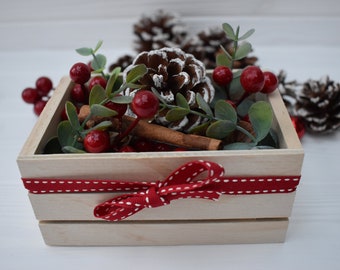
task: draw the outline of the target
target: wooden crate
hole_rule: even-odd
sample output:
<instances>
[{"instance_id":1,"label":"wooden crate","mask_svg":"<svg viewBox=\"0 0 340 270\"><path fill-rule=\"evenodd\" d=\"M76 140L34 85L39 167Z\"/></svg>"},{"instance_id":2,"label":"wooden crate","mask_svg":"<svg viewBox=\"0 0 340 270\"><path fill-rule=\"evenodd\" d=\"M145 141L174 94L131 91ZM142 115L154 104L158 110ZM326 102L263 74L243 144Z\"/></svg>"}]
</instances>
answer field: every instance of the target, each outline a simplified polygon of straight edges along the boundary
<instances>
[{"instance_id":1,"label":"wooden crate","mask_svg":"<svg viewBox=\"0 0 340 270\"><path fill-rule=\"evenodd\" d=\"M96 205L119 194L115 192L97 192L83 193L59 192L44 194L35 194L31 192L29 197L44 239L47 245L166 245L199 244L255 243L284 242L289 220L294 201L295 192L245 195L237 194L225 194L217 201L198 199L188 199L176 200L165 206L145 209L120 222L107 222L94 217L93 210ZM274 121L273 126L279 137L280 149L266 150L198 151L174 152L126 153L78 154L56 154L50 155L42 154L42 150L48 139L56 133L56 128L65 103L69 98L72 81L64 76L37 122L18 157L17 162L23 179L66 179L70 181L80 179L91 181L95 179L116 179L130 181L154 181L164 179L175 169L192 160L205 160L218 163L224 167L226 175L237 177L278 176L300 176L303 159L303 150L278 90L269 95L268 100L274 109Z\"/></svg>"}]
</instances>

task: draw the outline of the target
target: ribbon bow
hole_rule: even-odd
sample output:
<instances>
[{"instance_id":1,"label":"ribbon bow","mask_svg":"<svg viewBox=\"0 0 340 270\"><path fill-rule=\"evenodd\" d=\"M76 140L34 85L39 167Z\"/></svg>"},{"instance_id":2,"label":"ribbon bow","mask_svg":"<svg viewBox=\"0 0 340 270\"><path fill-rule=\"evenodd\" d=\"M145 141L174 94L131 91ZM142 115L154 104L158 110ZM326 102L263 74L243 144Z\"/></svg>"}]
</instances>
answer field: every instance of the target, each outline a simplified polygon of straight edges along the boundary
<instances>
[{"instance_id":1,"label":"ribbon bow","mask_svg":"<svg viewBox=\"0 0 340 270\"><path fill-rule=\"evenodd\" d=\"M221 192L216 184L220 182L221 178L224 174L224 169L221 165L211 162L199 160L187 163L171 173L164 181L150 182L148 190L139 191L129 194L125 194L106 201L96 206L94 210L94 214L96 217L111 221L117 221L122 220L140 211L145 208L152 208L162 206L169 204L172 200L184 198L197 198L213 200L217 200L221 194ZM203 172L208 172L203 179L197 179Z\"/></svg>"}]
</instances>

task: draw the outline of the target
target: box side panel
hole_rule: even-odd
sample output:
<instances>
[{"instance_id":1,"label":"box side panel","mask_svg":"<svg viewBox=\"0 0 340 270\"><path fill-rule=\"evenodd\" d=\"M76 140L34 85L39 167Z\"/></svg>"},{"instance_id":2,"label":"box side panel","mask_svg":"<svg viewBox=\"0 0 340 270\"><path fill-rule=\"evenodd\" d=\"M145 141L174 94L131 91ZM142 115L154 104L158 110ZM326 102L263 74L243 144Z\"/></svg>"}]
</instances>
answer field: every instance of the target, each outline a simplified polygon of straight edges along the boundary
<instances>
[{"instance_id":1,"label":"box side panel","mask_svg":"<svg viewBox=\"0 0 340 270\"><path fill-rule=\"evenodd\" d=\"M202 199L181 199L173 201L168 205L156 208L146 208L125 220L170 220L227 219L262 218L277 218L290 216L295 196L295 192L291 193L266 194L258 195L222 195L218 201L213 201ZM34 210L37 220L99 220L94 217L93 212L95 206L118 195L118 193L90 193L86 194L40 194L42 195L29 194L30 200Z\"/></svg>"},{"instance_id":2,"label":"box side panel","mask_svg":"<svg viewBox=\"0 0 340 270\"><path fill-rule=\"evenodd\" d=\"M45 242L49 245L74 246L103 246L126 245L186 245L209 244L229 244L262 243L273 243L284 242L288 224L288 219L274 219L270 220L218 221L165 222L122 222L118 223L98 222L40 222L40 228Z\"/></svg>"}]
</instances>

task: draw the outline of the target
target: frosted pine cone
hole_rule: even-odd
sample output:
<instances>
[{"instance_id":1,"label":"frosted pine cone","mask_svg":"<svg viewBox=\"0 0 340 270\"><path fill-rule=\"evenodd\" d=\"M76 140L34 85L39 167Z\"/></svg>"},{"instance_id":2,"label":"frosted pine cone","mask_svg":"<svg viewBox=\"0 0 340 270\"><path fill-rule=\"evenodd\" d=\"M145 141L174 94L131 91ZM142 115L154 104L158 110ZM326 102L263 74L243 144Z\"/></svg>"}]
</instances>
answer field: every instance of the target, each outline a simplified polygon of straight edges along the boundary
<instances>
[{"instance_id":1,"label":"frosted pine cone","mask_svg":"<svg viewBox=\"0 0 340 270\"><path fill-rule=\"evenodd\" d=\"M209 103L213 100L215 92L210 80L206 75L206 71L202 62L196 59L193 55L184 53L181 49L175 48L163 48L163 49L140 53L135 59L130 67L126 68L123 74L124 80L130 68L138 64L145 64L148 70L147 74L142 77L137 83L144 85L144 89L155 90L160 94L166 103L174 105L176 94L180 93L186 98L190 108L198 110L198 105L195 97L196 93L200 93L204 100ZM203 123L204 119L191 113L178 122L168 122L165 118L166 110L163 110L162 113L155 118L155 122L173 129L187 132L192 128L199 124ZM128 88L125 92L126 95L133 95L136 90L132 91Z\"/></svg>"},{"instance_id":2,"label":"frosted pine cone","mask_svg":"<svg viewBox=\"0 0 340 270\"><path fill-rule=\"evenodd\" d=\"M134 33L137 37L135 45L136 52L148 51L158 49L165 47L179 47L183 41L187 34L186 28L181 22L179 18L176 14L172 13L165 12L161 10L149 15L143 15L139 21L134 24Z\"/></svg>"},{"instance_id":3,"label":"frosted pine cone","mask_svg":"<svg viewBox=\"0 0 340 270\"><path fill-rule=\"evenodd\" d=\"M340 84L330 80L328 76L324 76L319 81L309 80L304 84L301 93L297 93L297 99L295 107L297 116L301 118L308 130L315 133L330 132L340 128Z\"/></svg>"}]
</instances>

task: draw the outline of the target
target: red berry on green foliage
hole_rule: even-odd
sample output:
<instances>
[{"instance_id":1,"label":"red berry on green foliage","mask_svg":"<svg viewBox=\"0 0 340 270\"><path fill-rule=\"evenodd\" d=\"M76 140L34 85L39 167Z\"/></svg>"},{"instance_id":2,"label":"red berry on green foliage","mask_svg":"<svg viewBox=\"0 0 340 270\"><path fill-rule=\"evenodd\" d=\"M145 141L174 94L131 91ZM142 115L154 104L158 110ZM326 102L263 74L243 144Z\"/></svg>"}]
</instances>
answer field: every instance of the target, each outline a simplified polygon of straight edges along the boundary
<instances>
[{"instance_id":1,"label":"red berry on green foliage","mask_svg":"<svg viewBox=\"0 0 340 270\"><path fill-rule=\"evenodd\" d=\"M107 151L110 147L110 137L108 132L107 131L99 130L92 130L85 136L83 144L86 151L92 153L99 153Z\"/></svg>"},{"instance_id":2,"label":"red berry on green foliage","mask_svg":"<svg viewBox=\"0 0 340 270\"><path fill-rule=\"evenodd\" d=\"M105 78L101 76L96 76L92 78L91 78L89 82L89 86L88 87L90 91L95 85L99 85L103 87L105 89L107 82Z\"/></svg>"},{"instance_id":3,"label":"red berry on green foliage","mask_svg":"<svg viewBox=\"0 0 340 270\"><path fill-rule=\"evenodd\" d=\"M240 78L240 82L245 92L250 93L255 93L261 91L264 85L264 77L263 73L259 67L255 66L247 66L242 72Z\"/></svg>"},{"instance_id":4,"label":"red berry on green foliage","mask_svg":"<svg viewBox=\"0 0 340 270\"><path fill-rule=\"evenodd\" d=\"M127 110L127 104L115 103L111 101L107 101L104 105L106 107L117 112L118 114L114 117L118 117L119 118L123 116Z\"/></svg>"},{"instance_id":5,"label":"red berry on green foliage","mask_svg":"<svg viewBox=\"0 0 340 270\"><path fill-rule=\"evenodd\" d=\"M84 84L90 79L91 75L91 71L87 64L85 64L80 62L75 64L71 67L69 74L71 79L76 83L80 84Z\"/></svg>"},{"instance_id":6,"label":"red berry on green foliage","mask_svg":"<svg viewBox=\"0 0 340 270\"><path fill-rule=\"evenodd\" d=\"M42 76L44 77L39 77L36 81L36 88L40 96L47 96L52 89L53 88L53 84L51 80L47 77L46 77Z\"/></svg>"},{"instance_id":7,"label":"red berry on green foliage","mask_svg":"<svg viewBox=\"0 0 340 270\"><path fill-rule=\"evenodd\" d=\"M154 117L157 112L159 108L159 101L155 94L148 90L139 90L135 95L133 98L131 105L132 111L136 114L138 118L150 118Z\"/></svg>"},{"instance_id":8,"label":"red berry on green foliage","mask_svg":"<svg viewBox=\"0 0 340 270\"><path fill-rule=\"evenodd\" d=\"M228 85L232 81L233 77L233 74L230 68L225 66L217 66L213 71L212 77L216 84L217 84L224 87Z\"/></svg>"},{"instance_id":9,"label":"red berry on green foliage","mask_svg":"<svg viewBox=\"0 0 340 270\"><path fill-rule=\"evenodd\" d=\"M26 103L33 104L39 100L40 98L40 97L36 89L28 87L23 90L21 94L22 96L22 98Z\"/></svg>"},{"instance_id":10,"label":"red berry on green foliage","mask_svg":"<svg viewBox=\"0 0 340 270\"><path fill-rule=\"evenodd\" d=\"M40 115L44 108L47 103L47 101L43 100L38 100L34 105L34 113L38 116Z\"/></svg>"},{"instance_id":11,"label":"red berry on green foliage","mask_svg":"<svg viewBox=\"0 0 340 270\"><path fill-rule=\"evenodd\" d=\"M277 89L278 85L278 80L277 76L273 73L268 71L264 71L266 72L263 72L264 76L264 80L265 80L263 88L261 91L263 93L267 94L271 93Z\"/></svg>"},{"instance_id":12,"label":"red berry on green foliage","mask_svg":"<svg viewBox=\"0 0 340 270\"><path fill-rule=\"evenodd\" d=\"M231 100L224 100L228 103L235 109L237 108L237 104Z\"/></svg>"},{"instance_id":13,"label":"red berry on green foliage","mask_svg":"<svg viewBox=\"0 0 340 270\"><path fill-rule=\"evenodd\" d=\"M71 91L70 96L71 94L71 99L75 102L82 103L86 104L88 101L88 91L85 85L77 84L75 84Z\"/></svg>"}]
</instances>

